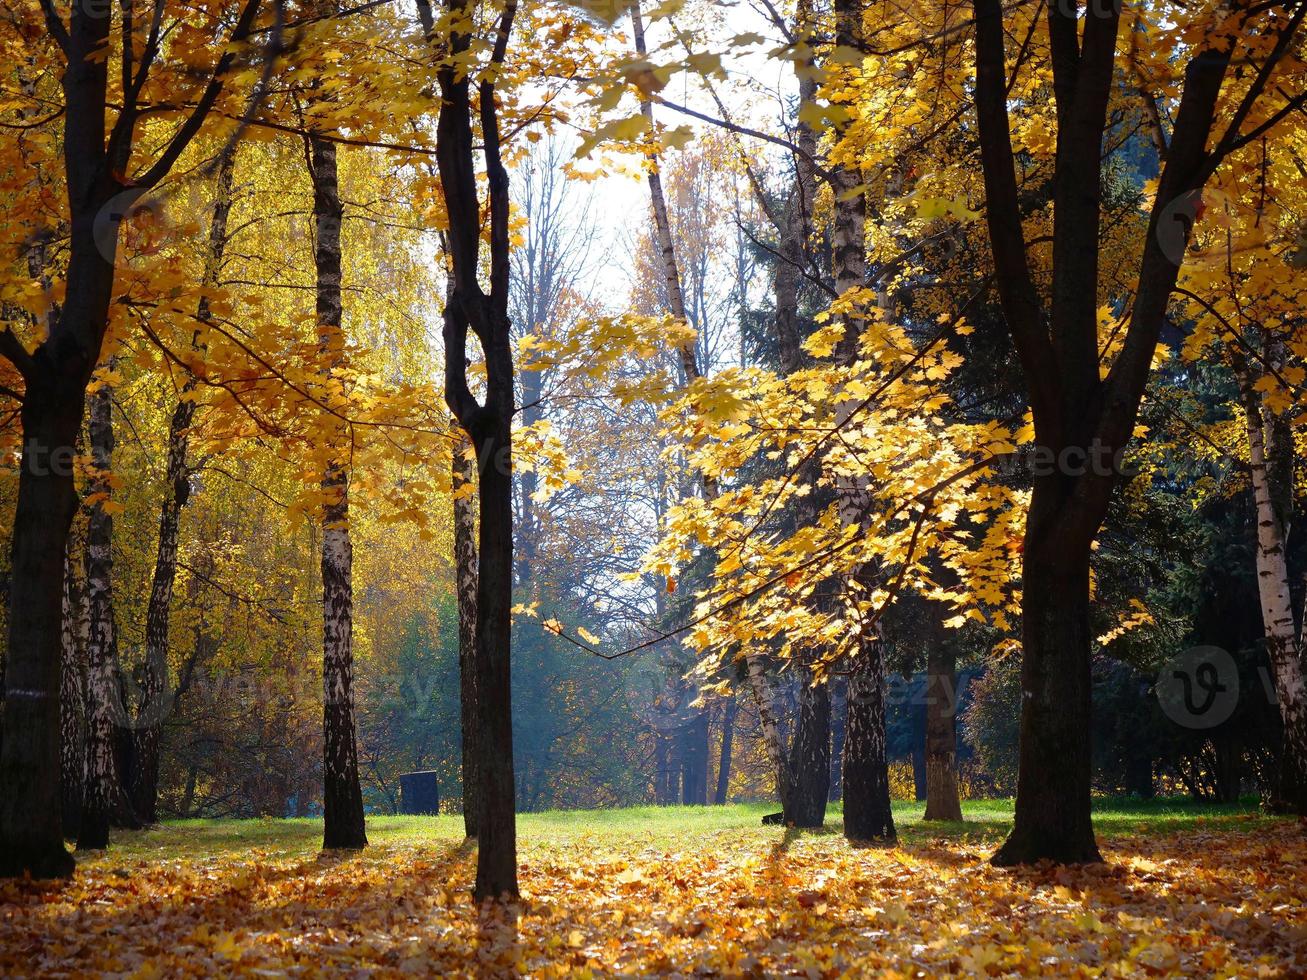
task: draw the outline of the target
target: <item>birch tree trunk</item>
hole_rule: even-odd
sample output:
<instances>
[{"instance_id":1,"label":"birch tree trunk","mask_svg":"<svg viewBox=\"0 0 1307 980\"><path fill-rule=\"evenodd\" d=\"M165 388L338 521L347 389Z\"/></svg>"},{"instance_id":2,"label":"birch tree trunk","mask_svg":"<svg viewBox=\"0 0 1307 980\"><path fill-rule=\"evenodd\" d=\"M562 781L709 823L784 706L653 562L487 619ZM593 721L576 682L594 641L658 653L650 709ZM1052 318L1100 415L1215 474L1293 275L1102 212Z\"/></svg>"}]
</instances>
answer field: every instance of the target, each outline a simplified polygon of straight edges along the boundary
<instances>
[{"instance_id":1,"label":"birch tree trunk","mask_svg":"<svg viewBox=\"0 0 1307 980\"><path fill-rule=\"evenodd\" d=\"M478 767L477 690L475 662L478 573L475 506L476 478L474 456L470 441L460 427L458 440L452 449L455 571L457 592L462 759L463 812L466 837L477 837L480 775Z\"/></svg>"},{"instance_id":2,"label":"birch tree trunk","mask_svg":"<svg viewBox=\"0 0 1307 980\"><path fill-rule=\"evenodd\" d=\"M75 839L78 835L85 782L86 716L86 641L89 624L80 568L83 544L78 535L70 533L65 569L61 642L62 646L62 666L60 696L62 806L64 835Z\"/></svg>"},{"instance_id":3,"label":"birch tree trunk","mask_svg":"<svg viewBox=\"0 0 1307 980\"><path fill-rule=\"evenodd\" d=\"M1277 805L1307 817L1307 687L1304 683L1303 642L1295 622L1286 544L1289 530L1289 510L1292 506L1293 488L1290 482L1293 468L1274 457L1288 455L1291 460L1294 447L1287 423L1266 408L1246 367L1239 373L1256 513L1256 569L1266 643L1283 730L1280 782Z\"/></svg>"},{"instance_id":4,"label":"birch tree trunk","mask_svg":"<svg viewBox=\"0 0 1307 980\"><path fill-rule=\"evenodd\" d=\"M113 603L112 558L113 517L109 508L111 491L110 474L114 444L111 388L106 383L89 396L88 434L95 472L87 488L92 501L89 508L85 555L86 598L89 614L85 768L86 777L77 845L78 850L103 849L108 846L109 830L119 788L114 755L114 730L121 708L117 666L117 642Z\"/></svg>"},{"instance_id":5,"label":"birch tree trunk","mask_svg":"<svg viewBox=\"0 0 1307 980\"><path fill-rule=\"evenodd\" d=\"M324 849L361 849L367 844L358 769L353 686L352 639L352 545L349 523L349 470L343 456L346 448L344 427L332 419L330 439L332 452L322 483L326 499L322 516L321 574L323 593L324 785ZM344 360L341 289L341 227L343 212L339 196L335 144L322 138L308 137L314 199L316 308L327 386L339 383L335 377Z\"/></svg>"},{"instance_id":6,"label":"birch tree trunk","mask_svg":"<svg viewBox=\"0 0 1307 980\"><path fill-rule=\"evenodd\" d=\"M160 507L158 538L145 630L146 652L141 697L134 734L136 763L127 790L135 813L146 825L156 823L160 742L163 719L175 707L175 692L170 690L169 663L170 615L176 577L181 513L190 501L192 470L188 460L189 436L197 406L193 396L197 379L190 375L184 383L170 421L165 495ZM227 225L232 202L235 144L226 149L219 161L214 203L201 286L206 291L218 285L227 237ZM202 297L196 315L201 322L210 318L208 299ZM193 349L203 349L199 331L195 334Z\"/></svg>"}]
</instances>

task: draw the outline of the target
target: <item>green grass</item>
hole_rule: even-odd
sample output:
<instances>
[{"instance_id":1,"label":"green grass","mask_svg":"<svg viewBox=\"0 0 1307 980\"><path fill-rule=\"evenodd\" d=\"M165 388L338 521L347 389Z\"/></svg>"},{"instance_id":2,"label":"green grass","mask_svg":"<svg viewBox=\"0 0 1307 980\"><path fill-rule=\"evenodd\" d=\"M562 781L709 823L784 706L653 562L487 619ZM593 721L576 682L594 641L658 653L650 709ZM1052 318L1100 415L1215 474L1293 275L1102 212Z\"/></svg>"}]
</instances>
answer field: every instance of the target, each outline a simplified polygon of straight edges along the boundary
<instances>
[{"instance_id":1,"label":"green grass","mask_svg":"<svg viewBox=\"0 0 1307 980\"><path fill-rule=\"evenodd\" d=\"M629 853L646 847L671 848L693 841L695 847L718 838L724 848L778 841L786 834L782 828L760 825L762 815L776 810L774 803L752 803L713 807L638 807L608 810L562 811L520 814L517 829L523 853L529 856L536 845ZM148 831L116 833L110 847L123 857L159 858L221 854L251 849L288 856L316 853L321 841L320 819L223 820L168 821ZM1202 829L1230 829L1272 819L1259 814L1254 800L1227 805L1196 804L1186 799L1101 799L1095 801L1095 826L1104 842L1144 835L1171 834ZM942 840L979 843L998 842L1011 824L1013 807L1011 799L965 802L963 823L924 823L922 802L895 803L896 820L902 840L908 844ZM452 815L435 817L373 816L368 818L368 836L371 844L400 846L438 842L458 843L463 837L462 817ZM829 807L824 830L804 833L841 833L840 806Z\"/></svg>"}]
</instances>

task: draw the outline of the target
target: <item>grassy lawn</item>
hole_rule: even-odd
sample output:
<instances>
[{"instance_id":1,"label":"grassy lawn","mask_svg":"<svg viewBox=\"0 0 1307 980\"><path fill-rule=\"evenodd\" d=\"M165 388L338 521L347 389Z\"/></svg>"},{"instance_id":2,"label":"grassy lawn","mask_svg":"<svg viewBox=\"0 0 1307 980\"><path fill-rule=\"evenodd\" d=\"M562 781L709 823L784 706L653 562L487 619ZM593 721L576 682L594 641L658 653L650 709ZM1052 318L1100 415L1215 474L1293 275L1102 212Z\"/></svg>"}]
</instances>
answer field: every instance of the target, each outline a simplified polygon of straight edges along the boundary
<instances>
[{"instance_id":1,"label":"grassy lawn","mask_svg":"<svg viewBox=\"0 0 1307 980\"><path fill-rule=\"evenodd\" d=\"M774 803L695 807L637 807L609 810L577 810L519 814L518 821L519 844L524 848L581 845L625 850L635 846L672 846L680 839L718 836L739 846L765 846L784 834L779 828L762 826L760 817L777 809ZM140 833L118 832L107 858L220 854L256 847L279 856L316 854L321 844L321 819L168 821L157 828ZM1136 835L1176 833L1195 829L1233 829L1270 819L1260 815L1255 800L1226 805L1198 804L1183 797L1143 801L1135 799L1102 799L1095 802L1095 824L1103 841ZM924 803L896 801L895 817L903 845L943 839L975 844L998 843L1012 824L1012 799L966 801L963 823L923 822ZM418 846L425 842L462 842L462 816L418 817L373 815L366 821L371 845ZM841 807L837 802L829 807L824 831L803 832L803 836L841 833Z\"/></svg>"},{"instance_id":2,"label":"grassy lawn","mask_svg":"<svg viewBox=\"0 0 1307 980\"><path fill-rule=\"evenodd\" d=\"M920 803L896 808L902 838L896 848L850 848L841 836L838 807L831 809L824 832L795 832L759 824L770 804L523 814L519 820L522 902L505 912L475 909L468 896L476 848L463 841L461 817L370 817L370 848L360 855L319 855L321 823L313 820L178 821L148 831L118 834L110 851L82 857L73 883L0 885L0 975L115 973L142 978L188 975L686 975L1196 975L1307 976L1307 840L1299 823L1260 816L1252 804L1213 807L1172 800L1100 800L1095 813L1106 864L1085 868L992 869L985 860L1011 821L1010 801L969 802L963 824L924 824Z\"/></svg>"}]
</instances>

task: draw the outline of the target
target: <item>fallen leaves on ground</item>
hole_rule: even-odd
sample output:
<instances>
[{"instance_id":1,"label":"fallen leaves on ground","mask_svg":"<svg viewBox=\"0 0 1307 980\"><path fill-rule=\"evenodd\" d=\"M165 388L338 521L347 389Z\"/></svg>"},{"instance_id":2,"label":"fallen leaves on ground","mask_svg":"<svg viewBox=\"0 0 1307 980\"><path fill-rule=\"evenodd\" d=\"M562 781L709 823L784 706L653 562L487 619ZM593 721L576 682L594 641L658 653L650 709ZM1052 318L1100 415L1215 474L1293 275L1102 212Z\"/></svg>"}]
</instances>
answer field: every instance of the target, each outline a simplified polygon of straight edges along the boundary
<instances>
[{"instance_id":1,"label":"fallen leaves on ground","mask_svg":"<svg viewBox=\"0 0 1307 980\"><path fill-rule=\"evenodd\" d=\"M1088 976L1303 976L1307 971L1307 838L1301 825L1261 820L1254 827L1109 840L1104 866L999 870L986 864L989 841L929 840L893 849L853 849L834 833L740 838L721 832L688 837L674 846L573 840L524 843L520 878L524 899L509 912L477 910L467 895L475 858L472 847L455 841L383 843L358 856L316 856L279 849L233 849L205 856L168 857L162 845L145 855L106 853L83 863L71 884L12 882L0 886L0 975L109 975L149 978L220 975L501 976L717 975L831 977L845 974L895 976L1058 974Z\"/></svg>"}]
</instances>

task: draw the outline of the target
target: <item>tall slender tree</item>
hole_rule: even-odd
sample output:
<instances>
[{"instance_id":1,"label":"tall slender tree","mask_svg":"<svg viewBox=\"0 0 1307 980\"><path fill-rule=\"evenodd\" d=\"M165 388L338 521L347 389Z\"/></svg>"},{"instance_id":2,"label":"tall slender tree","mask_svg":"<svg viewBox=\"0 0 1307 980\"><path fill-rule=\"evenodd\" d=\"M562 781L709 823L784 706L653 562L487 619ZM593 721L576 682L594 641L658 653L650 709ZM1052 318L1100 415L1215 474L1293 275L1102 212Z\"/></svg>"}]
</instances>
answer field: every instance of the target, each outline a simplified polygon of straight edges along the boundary
<instances>
[{"instance_id":1,"label":"tall slender tree","mask_svg":"<svg viewBox=\"0 0 1307 980\"><path fill-rule=\"evenodd\" d=\"M687 323L686 308L673 236L659 164L659 154L654 152L646 174L654 229L654 241L659 255L670 314L678 321ZM784 809L784 801L790 798L790 761L786 755L777 716L775 699L763 656L758 651L746 651L745 655L749 682L755 698L768 759L777 775L778 790ZM683 378L687 384L703 376L694 342L679 345L678 354ZM639 0L635 0L630 10L635 51L638 57L647 58L648 52ZM652 132L654 124L653 102L646 97L641 99L641 110ZM716 481L707 476L702 479L702 492L710 500L717 495Z\"/></svg>"},{"instance_id":2,"label":"tall slender tree","mask_svg":"<svg viewBox=\"0 0 1307 980\"><path fill-rule=\"evenodd\" d=\"M191 373L183 383L169 422L166 483L159 514L156 554L145 624L145 661L135 729L134 767L128 777L128 794L137 817L147 824L156 823L160 748L163 720L173 705L168 660L172 601L178 565L178 545L182 513L190 501L194 467L189 458L190 434L198 406L195 396L198 381ZM211 290L219 284L232 200L236 144L225 145L218 160L213 206L201 280L202 290ZM207 294L198 302L197 319L202 324L211 319L210 304ZM204 345L199 328L193 334L192 347L198 350Z\"/></svg>"},{"instance_id":3,"label":"tall slender tree","mask_svg":"<svg viewBox=\"0 0 1307 980\"><path fill-rule=\"evenodd\" d=\"M118 644L114 604L112 547L114 530L111 469L114 446L112 386L105 380L90 397L88 432L95 470L88 487L88 513L85 558L86 599L89 609L87 709L86 714L85 781L77 844L79 850L107 848L113 814L121 791L114 748L115 723L121 721L122 703L118 672Z\"/></svg>"},{"instance_id":4,"label":"tall slender tree","mask_svg":"<svg viewBox=\"0 0 1307 980\"><path fill-rule=\"evenodd\" d=\"M453 282L444 306L445 399L475 448L478 469L479 543L476 632L478 856L474 896L479 900L517 896L515 794L511 694L511 624L513 557L511 430L515 399L510 320L508 314L510 265L509 180L502 158L495 80L505 61L517 5L509 0L497 21L487 63L477 85L477 109L488 184L489 240L489 294L479 281L482 229L473 133L472 64L476 56L471 28L472 0L446 0L445 37L438 38L430 0L419 0L419 12L426 34L437 48L441 104L437 124L437 162L448 218L448 242ZM469 330L480 343L486 370L485 400L479 402L468 384Z\"/></svg>"},{"instance_id":5,"label":"tall slender tree","mask_svg":"<svg viewBox=\"0 0 1307 980\"><path fill-rule=\"evenodd\" d=\"M344 424L333 418L327 420L328 457L322 482L324 499L321 521L321 576L323 595L323 746L324 849L359 849L366 846L365 820L359 779L353 683L353 554L349 507L348 433ZM343 383L339 375L345 359L341 282L342 270L341 236L343 209L340 197L335 142L318 135L306 137L313 192L315 290L319 345L327 388Z\"/></svg>"}]
</instances>

